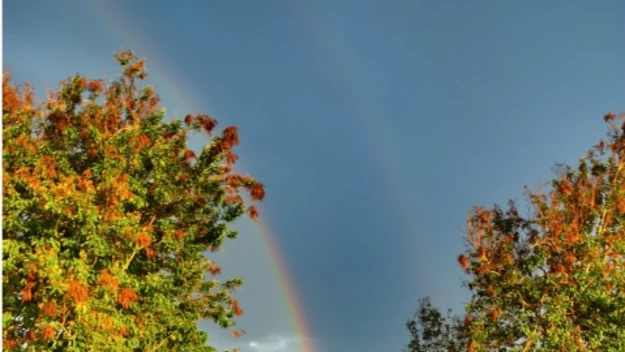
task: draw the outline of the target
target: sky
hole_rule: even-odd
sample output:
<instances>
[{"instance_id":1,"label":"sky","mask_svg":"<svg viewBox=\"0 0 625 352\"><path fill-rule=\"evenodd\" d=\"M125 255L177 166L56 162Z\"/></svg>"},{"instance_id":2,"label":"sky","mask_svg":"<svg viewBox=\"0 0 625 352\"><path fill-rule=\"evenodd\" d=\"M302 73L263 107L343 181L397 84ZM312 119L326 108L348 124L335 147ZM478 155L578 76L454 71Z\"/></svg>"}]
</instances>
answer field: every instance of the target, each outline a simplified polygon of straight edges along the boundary
<instances>
[{"instance_id":1,"label":"sky","mask_svg":"<svg viewBox=\"0 0 625 352\"><path fill-rule=\"evenodd\" d=\"M573 163L605 134L604 113L625 111L625 45L624 40L625 1L611 0L497 1L343 0L183 1L3 0L3 66L9 68L17 82L30 81L42 90L77 72L92 78L113 78L119 74L112 53L124 47L147 59L148 83L154 85L170 117L203 112L217 118L221 127L236 125L240 127L239 170L265 182L267 195L260 207L262 224L239 221L240 238L225 245L223 252L211 256L224 268L224 276L242 276L246 285L237 295L245 311L237 325L247 333L235 341L209 321L199 325L211 334L210 344L219 348L239 347L242 352L280 352L399 351L410 340L404 324L417 308L419 298L430 295L437 306L459 310L468 297L456 259L463 249L462 232L467 214L473 205L491 205L513 199L523 201L523 185L535 188L553 176L551 169L555 162ZM193 140L192 145L198 150L205 141Z\"/></svg>"}]
</instances>

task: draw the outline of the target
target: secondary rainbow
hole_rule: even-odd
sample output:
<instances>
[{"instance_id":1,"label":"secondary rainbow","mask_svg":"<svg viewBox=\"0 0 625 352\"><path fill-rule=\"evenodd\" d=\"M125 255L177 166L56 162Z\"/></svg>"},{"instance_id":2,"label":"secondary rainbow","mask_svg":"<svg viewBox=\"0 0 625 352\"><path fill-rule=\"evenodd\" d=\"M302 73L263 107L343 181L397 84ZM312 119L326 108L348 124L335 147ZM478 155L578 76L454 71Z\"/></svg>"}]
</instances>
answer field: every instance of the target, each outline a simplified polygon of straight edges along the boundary
<instances>
[{"instance_id":1,"label":"secondary rainbow","mask_svg":"<svg viewBox=\"0 0 625 352\"><path fill-rule=\"evenodd\" d=\"M292 323L299 340L300 352L314 352L315 350L302 307L299 302L297 292L289 275L287 266L282 256L276 239L266 222L262 220L262 214L260 219L254 223L254 227L260 236L285 298ZM201 111L196 109L197 104L191 101L190 96L184 89L185 84L178 84L174 73L163 68L167 65L160 65L155 55L148 61L148 66L152 68L152 72L158 72L158 77L151 76L150 81L164 84L157 84L157 88L161 97L168 97L180 107L189 112L199 113ZM124 19L124 15L111 6L107 6L102 2L92 1L88 3L92 10L102 14L105 24L124 42L137 52L146 53L146 48L141 47L136 37L141 34L131 28ZM180 115L182 111L173 110Z\"/></svg>"},{"instance_id":2,"label":"secondary rainbow","mask_svg":"<svg viewBox=\"0 0 625 352\"><path fill-rule=\"evenodd\" d=\"M334 77L335 87L339 89L342 97L357 119L356 123L369 133L367 137L371 139L378 168L386 179L387 186L392 195L400 219L408 228L410 234L419 234L419 214L415 212L415 204L418 200L408 198L404 189L405 185L411 184L410 180L406 179L402 166L403 162L393 157L401 153L402 147L399 143L392 125L384 120L387 113L377 102L378 98L375 93L369 89L366 84L361 84L363 75L367 74L367 68L363 64L363 60L359 55L355 55L354 45L344 38L344 34L339 31L331 30L333 26L326 26L319 20L320 14L323 10L315 1L310 2L299 2L293 8L298 20L293 22L300 24L302 32L307 35L306 42L315 47L314 52L319 53L319 58L330 77ZM437 287L434 271L419 271L420 283L432 288ZM427 251L420 251L416 257L419 262L418 267L426 267L433 261L428 257L432 254ZM413 247L418 250L421 246L415 244L412 236L402 237L406 246ZM414 257L406 261L406 267L413 266Z\"/></svg>"}]
</instances>

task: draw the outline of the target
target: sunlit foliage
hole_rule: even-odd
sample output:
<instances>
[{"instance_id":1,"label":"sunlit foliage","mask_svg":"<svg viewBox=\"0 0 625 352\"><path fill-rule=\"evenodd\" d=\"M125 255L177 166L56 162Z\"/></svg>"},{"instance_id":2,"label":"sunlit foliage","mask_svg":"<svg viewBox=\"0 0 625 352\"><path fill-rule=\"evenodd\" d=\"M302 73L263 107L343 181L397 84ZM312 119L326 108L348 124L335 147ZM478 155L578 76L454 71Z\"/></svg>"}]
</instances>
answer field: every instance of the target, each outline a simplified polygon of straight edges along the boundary
<instances>
[{"instance_id":1,"label":"sunlit foliage","mask_svg":"<svg viewBox=\"0 0 625 352\"><path fill-rule=\"evenodd\" d=\"M469 215L466 235L467 251L458 257L458 262L469 277L466 284L471 293L470 302L465 306L466 318L456 321L457 335L448 341L463 342L462 347L451 350L482 351L625 351L625 116L618 117L611 113L603 118L609 125L607 139L599 141L579 162L578 167L558 166L557 175L546 192L527 191L530 211L523 216L515 203L511 201L505 209L497 206L491 209L476 206ZM408 328L417 327L417 333L413 334L414 351L446 351L450 344L440 348L422 349L424 338L420 333L432 322L444 319L430 319L427 315L409 322ZM441 329L429 341L445 338Z\"/></svg>"},{"instance_id":2,"label":"sunlit foliage","mask_svg":"<svg viewBox=\"0 0 625 352\"><path fill-rule=\"evenodd\" d=\"M240 191L247 190L252 201L261 201L264 196L263 185L250 177L237 174L231 168L237 158L233 150L239 141L236 127L229 127L215 135L216 121L207 115L188 115L182 120L164 121L165 113L153 88L137 86L147 75L144 61L136 59L131 51L123 51L115 55L124 73L110 84L76 75L61 83L57 91L49 91L46 102L37 104L31 85L16 86L6 72L3 79L3 350L85 351L90 349L117 351L214 351L206 345L207 334L197 329L198 319L210 319L225 328L233 327L233 319L243 311L231 292L241 285L241 279L216 281L221 268L204 256L205 251L218 249L226 239L237 237L228 225L247 212L254 220L258 215L257 208L245 204ZM208 134L211 140L198 155L187 147L187 141L192 133Z\"/></svg>"}]
</instances>

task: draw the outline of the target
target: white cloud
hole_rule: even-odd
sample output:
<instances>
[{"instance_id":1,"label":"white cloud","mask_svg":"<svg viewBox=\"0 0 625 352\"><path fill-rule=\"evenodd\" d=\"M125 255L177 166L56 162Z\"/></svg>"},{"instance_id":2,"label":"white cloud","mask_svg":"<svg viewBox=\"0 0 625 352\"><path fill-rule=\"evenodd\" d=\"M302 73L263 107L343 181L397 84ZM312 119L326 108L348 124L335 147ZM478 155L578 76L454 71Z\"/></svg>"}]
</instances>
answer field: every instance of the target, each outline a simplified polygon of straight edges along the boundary
<instances>
[{"instance_id":1,"label":"white cloud","mask_svg":"<svg viewBox=\"0 0 625 352\"><path fill-rule=\"evenodd\" d=\"M264 352L295 352L300 350L300 345L303 340L302 338L281 336L277 335L272 335L274 336L269 336L262 339L253 340L249 341L248 345L249 351Z\"/></svg>"}]
</instances>

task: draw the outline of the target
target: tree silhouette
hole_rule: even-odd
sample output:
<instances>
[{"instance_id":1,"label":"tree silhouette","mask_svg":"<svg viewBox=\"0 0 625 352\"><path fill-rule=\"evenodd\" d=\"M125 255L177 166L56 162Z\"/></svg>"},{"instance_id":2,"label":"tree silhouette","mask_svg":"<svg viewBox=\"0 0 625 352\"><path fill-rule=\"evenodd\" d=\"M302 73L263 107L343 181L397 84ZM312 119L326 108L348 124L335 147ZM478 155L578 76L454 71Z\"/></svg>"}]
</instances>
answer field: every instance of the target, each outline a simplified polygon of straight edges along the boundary
<instances>
[{"instance_id":1,"label":"tree silhouette","mask_svg":"<svg viewBox=\"0 0 625 352\"><path fill-rule=\"evenodd\" d=\"M462 349L464 338L460 319L452 316L452 311L448 310L446 317L436 308L432 306L429 297L419 300L419 307L413 318L405 324L411 336L411 340L404 350L404 352L436 352L459 351Z\"/></svg>"}]
</instances>

